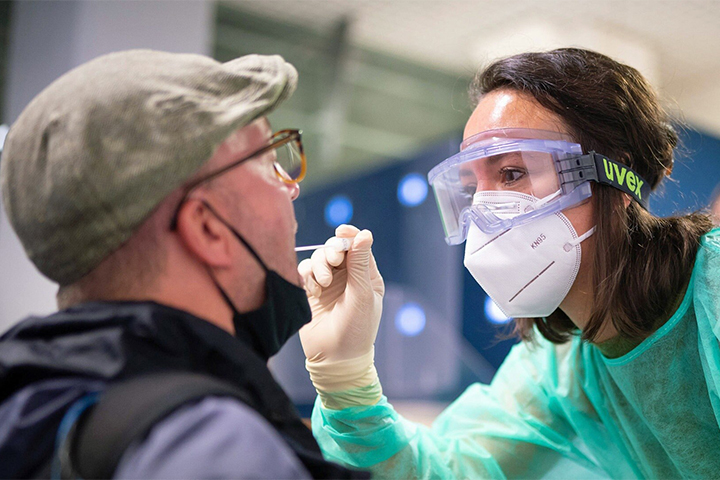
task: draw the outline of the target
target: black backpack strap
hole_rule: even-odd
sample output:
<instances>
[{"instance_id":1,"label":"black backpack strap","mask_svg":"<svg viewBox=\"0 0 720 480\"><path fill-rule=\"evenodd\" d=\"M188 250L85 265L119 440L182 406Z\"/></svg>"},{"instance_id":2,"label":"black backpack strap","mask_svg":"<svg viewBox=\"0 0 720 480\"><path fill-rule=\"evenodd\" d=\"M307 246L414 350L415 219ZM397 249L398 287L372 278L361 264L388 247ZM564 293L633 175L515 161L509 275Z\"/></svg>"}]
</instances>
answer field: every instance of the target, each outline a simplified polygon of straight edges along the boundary
<instances>
[{"instance_id":1,"label":"black backpack strap","mask_svg":"<svg viewBox=\"0 0 720 480\"><path fill-rule=\"evenodd\" d=\"M144 439L154 425L185 404L210 396L221 396L232 397L252 406L252 402L245 392L226 382L207 375L184 372L165 372L145 375L109 385L96 406L80 420L74 438L68 440L71 446L73 468L69 470L82 478L112 478L123 454L133 442Z\"/></svg>"}]
</instances>

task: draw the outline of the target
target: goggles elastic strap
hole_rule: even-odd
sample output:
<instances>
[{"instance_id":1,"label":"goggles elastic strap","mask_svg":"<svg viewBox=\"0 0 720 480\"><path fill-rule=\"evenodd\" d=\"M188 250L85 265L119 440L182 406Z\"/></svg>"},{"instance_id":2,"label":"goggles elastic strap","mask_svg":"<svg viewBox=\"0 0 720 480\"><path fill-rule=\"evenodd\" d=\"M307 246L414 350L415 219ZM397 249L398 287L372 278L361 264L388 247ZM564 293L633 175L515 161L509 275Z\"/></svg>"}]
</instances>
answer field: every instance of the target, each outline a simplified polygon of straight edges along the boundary
<instances>
[{"instance_id":1,"label":"goggles elastic strap","mask_svg":"<svg viewBox=\"0 0 720 480\"><path fill-rule=\"evenodd\" d=\"M643 178L627 166L592 151L587 154L558 161L560 165L559 173L561 185L564 193L572 190L578 185L587 181L592 181L611 186L629 195L634 199L644 208L648 209L648 197L651 191L650 186Z\"/></svg>"}]
</instances>

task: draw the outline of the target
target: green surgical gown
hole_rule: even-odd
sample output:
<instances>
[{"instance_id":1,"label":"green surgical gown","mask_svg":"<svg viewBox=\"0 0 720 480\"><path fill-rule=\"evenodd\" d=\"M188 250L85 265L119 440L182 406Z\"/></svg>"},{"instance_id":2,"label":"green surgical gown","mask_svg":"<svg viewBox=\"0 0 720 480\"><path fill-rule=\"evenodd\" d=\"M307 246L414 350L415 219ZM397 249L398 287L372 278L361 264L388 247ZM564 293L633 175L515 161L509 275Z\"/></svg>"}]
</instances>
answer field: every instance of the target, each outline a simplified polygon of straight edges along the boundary
<instances>
[{"instance_id":1,"label":"green surgical gown","mask_svg":"<svg viewBox=\"0 0 720 480\"><path fill-rule=\"evenodd\" d=\"M408 421L396 413L385 397L377 405L331 410L317 402L312 416L313 431L325 455L335 461L372 470L375 478L682 478L720 478L720 321L720 229L703 236L688 288L677 311L661 328L626 354L609 360L596 346L576 338L561 346L539 338L537 345L522 343L513 348L490 385L473 384L436 419L431 429Z\"/></svg>"}]
</instances>

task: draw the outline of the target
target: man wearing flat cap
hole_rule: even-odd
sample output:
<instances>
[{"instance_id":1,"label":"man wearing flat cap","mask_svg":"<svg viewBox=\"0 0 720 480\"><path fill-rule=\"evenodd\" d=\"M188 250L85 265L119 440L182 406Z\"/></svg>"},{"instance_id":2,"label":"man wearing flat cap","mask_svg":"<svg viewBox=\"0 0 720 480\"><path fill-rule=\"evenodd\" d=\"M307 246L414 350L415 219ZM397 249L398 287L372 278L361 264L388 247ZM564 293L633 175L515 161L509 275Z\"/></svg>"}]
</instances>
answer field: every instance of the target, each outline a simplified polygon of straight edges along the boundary
<instances>
[{"instance_id":1,"label":"man wearing flat cap","mask_svg":"<svg viewBox=\"0 0 720 480\"><path fill-rule=\"evenodd\" d=\"M59 284L57 313L44 318L26 318L0 338L0 478L52 477L93 478L350 478L364 474L324 461L312 436L269 371L265 363L312 316L296 267L294 237L297 226L292 205L306 168L299 130L283 130L273 135L265 116L293 93L298 78L295 69L278 56L246 56L223 64L202 56L139 50L109 54L84 64L53 82L28 105L10 130L0 164L0 179L6 212L29 258L42 273Z\"/></svg>"}]
</instances>

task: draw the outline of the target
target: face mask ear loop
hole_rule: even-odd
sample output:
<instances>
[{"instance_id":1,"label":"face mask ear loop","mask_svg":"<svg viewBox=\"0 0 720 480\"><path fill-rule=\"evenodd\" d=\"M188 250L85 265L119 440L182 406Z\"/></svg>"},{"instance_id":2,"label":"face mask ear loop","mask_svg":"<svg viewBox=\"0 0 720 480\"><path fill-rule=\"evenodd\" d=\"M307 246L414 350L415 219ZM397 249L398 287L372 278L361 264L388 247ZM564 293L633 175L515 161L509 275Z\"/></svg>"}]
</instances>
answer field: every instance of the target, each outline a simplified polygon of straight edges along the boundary
<instances>
[{"instance_id":1,"label":"face mask ear loop","mask_svg":"<svg viewBox=\"0 0 720 480\"><path fill-rule=\"evenodd\" d=\"M244 239L223 217L219 215L211 205L204 200L200 200L206 208L211 211L215 217L229 229L234 235L248 250L266 272L267 275L268 269L255 251ZM227 294L216 278L210 267L208 266L208 273L212 281L215 285L226 303L230 308L235 316L240 315L240 314L233 302Z\"/></svg>"},{"instance_id":2,"label":"face mask ear loop","mask_svg":"<svg viewBox=\"0 0 720 480\"><path fill-rule=\"evenodd\" d=\"M543 198L538 200L535 205L535 209L537 209L548 203L556 198L557 198L562 194L562 190L558 189L557 191Z\"/></svg>"},{"instance_id":3,"label":"face mask ear loop","mask_svg":"<svg viewBox=\"0 0 720 480\"><path fill-rule=\"evenodd\" d=\"M572 241L567 242L564 246L564 251L568 252L578 245L583 241L593 235L597 227L594 226L586 232L582 235L581 235L576 239Z\"/></svg>"},{"instance_id":4,"label":"face mask ear loop","mask_svg":"<svg viewBox=\"0 0 720 480\"><path fill-rule=\"evenodd\" d=\"M208 273L212 281L215 285L218 290L226 303L232 311L234 315L238 315L239 313L233 302L229 297L222 286L220 285L210 267L207 267Z\"/></svg>"},{"instance_id":5,"label":"face mask ear loop","mask_svg":"<svg viewBox=\"0 0 720 480\"><path fill-rule=\"evenodd\" d=\"M257 261L265 271L267 273L269 270L259 256L255 251L249 244L227 221L216 212L214 208L209 205L205 200L200 200L206 208L212 212L214 216L230 230L234 235L246 248Z\"/></svg>"}]
</instances>

